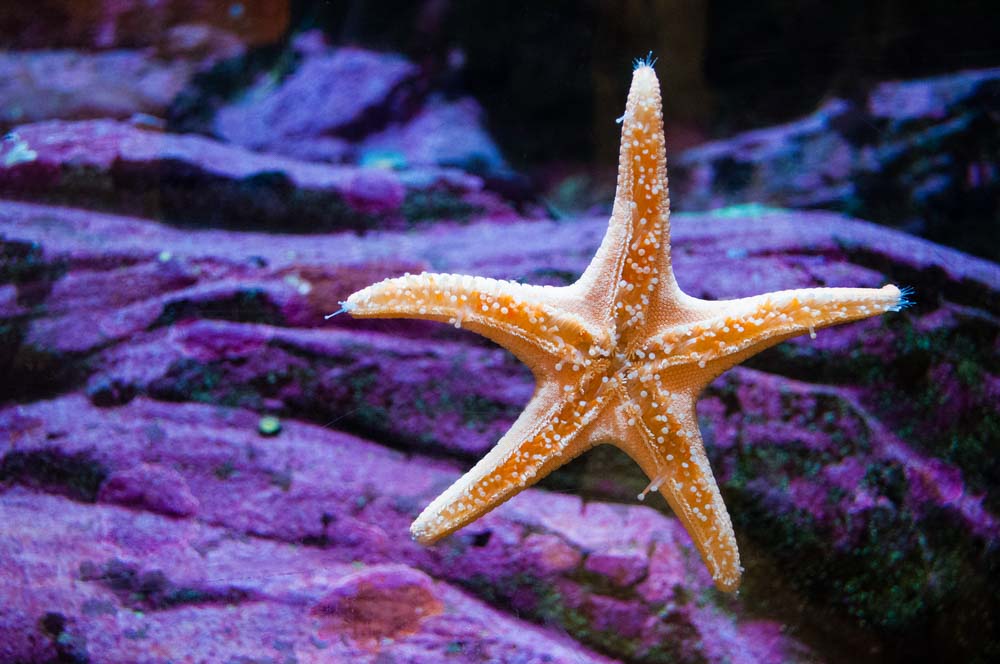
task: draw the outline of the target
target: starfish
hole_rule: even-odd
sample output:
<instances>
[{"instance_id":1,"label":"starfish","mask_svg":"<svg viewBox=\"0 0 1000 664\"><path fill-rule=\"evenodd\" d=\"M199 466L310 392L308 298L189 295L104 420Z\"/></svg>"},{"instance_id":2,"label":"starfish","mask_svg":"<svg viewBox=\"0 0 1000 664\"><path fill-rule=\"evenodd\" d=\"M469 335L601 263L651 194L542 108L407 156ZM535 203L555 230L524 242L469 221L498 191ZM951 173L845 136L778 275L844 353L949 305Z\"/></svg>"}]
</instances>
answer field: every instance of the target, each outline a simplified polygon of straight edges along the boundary
<instances>
[{"instance_id":1,"label":"starfish","mask_svg":"<svg viewBox=\"0 0 1000 664\"><path fill-rule=\"evenodd\" d=\"M505 347L531 368L536 381L534 395L512 427L472 469L430 504L411 525L412 536L428 545L477 519L575 457L599 444L612 443L635 460L651 481L644 492L659 490L690 535L719 590L736 591L742 571L731 521L710 468L697 424L695 405L699 393L720 373L749 357L788 338L834 324L865 318L905 306L904 292L892 284L880 288L807 288L726 301L707 301L688 296L679 289L670 263L669 206L659 83L649 61L637 62L624 114L616 195L607 232L594 258L577 282L567 287L539 286L472 276L424 273L385 280L354 293L341 306L355 317L406 317L439 321L470 329Z\"/></svg>"}]
</instances>

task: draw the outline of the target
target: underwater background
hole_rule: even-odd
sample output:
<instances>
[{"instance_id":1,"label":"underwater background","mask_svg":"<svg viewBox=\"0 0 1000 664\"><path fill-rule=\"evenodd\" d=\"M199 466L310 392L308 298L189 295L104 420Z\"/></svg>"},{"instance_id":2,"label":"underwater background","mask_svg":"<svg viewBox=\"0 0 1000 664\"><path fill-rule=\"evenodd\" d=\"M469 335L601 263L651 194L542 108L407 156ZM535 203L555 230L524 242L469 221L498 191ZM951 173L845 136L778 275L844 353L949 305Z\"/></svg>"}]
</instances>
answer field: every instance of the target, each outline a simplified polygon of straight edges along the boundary
<instances>
[{"instance_id":1,"label":"underwater background","mask_svg":"<svg viewBox=\"0 0 1000 664\"><path fill-rule=\"evenodd\" d=\"M988 2L739 3L729 0L498 2L212 2L205 0L39 0L0 5L0 428L0 662L986 662L1000 660L1000 190L1000 4ZM633 59L651 51L662 86L672 203L672 256L681 288L698 298L721 299L808 286L912 286L915 304L907 310L788 341L721 375L698 401L699 425L743 554L744 582L736 596L718 592L689 538L660 495L636 501L648 480L628 457L608 445L591 451L474 523L429 548L409 539L413 517L503 436L533 392L530 370L488 340L448 326L414 321L323 320L351 293L379 279L428 269L566 286L584 270L604 234L614 193L620 125Z\"/></svg>"}]
</instances>

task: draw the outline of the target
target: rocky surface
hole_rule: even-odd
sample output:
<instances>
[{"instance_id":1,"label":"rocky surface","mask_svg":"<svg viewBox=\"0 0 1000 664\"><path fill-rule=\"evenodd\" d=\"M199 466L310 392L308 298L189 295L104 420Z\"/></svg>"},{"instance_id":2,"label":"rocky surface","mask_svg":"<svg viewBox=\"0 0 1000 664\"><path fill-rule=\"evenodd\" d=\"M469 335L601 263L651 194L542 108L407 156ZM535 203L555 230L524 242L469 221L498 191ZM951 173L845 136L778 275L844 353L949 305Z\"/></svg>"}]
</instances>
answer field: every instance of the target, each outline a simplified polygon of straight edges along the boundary
<instances>
[{"instance_id":1,"label":"rocky surface","mask_svg":"<svg viewBox=\"0 0 1000 664\"><path fill-rule=\"evenodd\" d=\"M312 161L384 166L399 169L426 166L453 167L504 181L514 178L494 140L484 129L484 113L476 100L434 88L444 84L441 76L398 55L355 48L332 48L317 30L298 35L286 48L275 55L250 53L240 68L236 60L205 75L175 103L170 115L172 129L196 131L251 149ZM252 65L257 68L256 75L247 81L247 68Z\"/></svg>"},{"instance_id":2,"label":"rocky surface","mask_svg":"<svg viewBox=\"0 0 1000 664\"><path fill-rule=\"evenodd\" d=\"M712 215L674 215L675 264L681 286L696 296L718 298L799 286L909 284L918 290L914 309L786 343L715 381L699 405L702 429L745 556L746 586L737 598L718 595L683 531L660 499L640 507L633 496L646 484L637 468L611 448L598 448L456 536L427 549L410 542L407 527L415 514L502 434L531 394L531 375L505 352L454 328L400 321L322 320L355 287L386 276L427 268L555 284L572 282L601 240L606 220L439 223L418 231L312 236L188 228L74 209L5 201L0 211L5 390L0 506L9 520L34 521L5 535L3 554L47 581L44 593L18 583L28 608L7 614L22 659L85 651L94 660L154 644L168 657L193 638L232 657L267 647L321 660L325 647L360 657L536 661L609 657L637 661L899 660L931 653L990 654L995 607L1000 466L989 461L997 443L997 266L923 241L830 214L743 208ZM400 611L385 599L403 594L415 611ZM52 515L49 527L38 526L37 513Z\"/></svg>"},{"instance_id":3,"label":"rocky surface","mask_svg":"<svg viewBox=\"0 0 1000 664\"><path fill-rule=\"evenodd\" d=\"M8 129L16 125L55 118L74 120L92 118L108 118L127 119L139 114L163 117L177 94L183 90L197 69L197 63L180 59L163 60L148 52L122 50L91 54L68 51L0 52L0 128Z\"/></svg>"},{"instance_id":4,"label":"rocky surface","mask_svg":"<svg viewBox=\"0 0 1000 664\"><path fill-rule=\"evenodd\" d=\"M672 163L671 178L672 192L684 210L696 210L752 202L799 208L826 208L891 225L996 261L1000 258L1000 246L994 235L1000 218L1000 179L995 156L1000 150L1000 136L995 119L1000 107L1000 69L990 69L920 80L890 82L878 85L862 101L830 100L812 115L788 124L749 132L690 150Z\"/></svg>"},{"instance_id":5,"label":"rocky surface","mask_svg":"<svg viewBox=\"0 0 1000 664\"><path fill-rule=\"evenodd\" d=\"M240 100L219 110L213 122L213 131L224 140L251 148L279 152L298 151L300 145L322 140L321 145L311 148L317 152L325 146L329 161L344 161L350 148L350 137L363 133L373 124L404 112L407 106L414 103L415 81L420 71L418 67L396 54L380 54L359 49L338 49L312 48L302 55L302 60L278 82L266 75L240 94Z\"/></svg>"},{"instance_id":6,"label":"rocky surface","mask_svg":"<svg viewBox=\"0 0 1000 664\"><path fill-rule=\"evenodd\" d=\"M512 208L498 196L485 190L482 178L456 170L428 167L397 172L385 168L315 163L257 153L197 135L169 133L110 119L73 122L51 121L21 126L8 133L0 150L0 192L6 196L127 212L189 225L277 229L300 232L404 226L430 219L465 220L472 216L513 217Z\"/></svg>"},{"instance_id":7,"label":"rocky surface","mask_svg":"<svg viewBox=\"0 0 1000 664\"><path fill-rule=\"evenodd\" d=\"M16 452L5 454L4 475L33 490L10 489L0 506L6 526L0 545L8 570L20 571L21 602L9 603L0 628L0 655L6 661L41 661L70 656L79 661L228 661L236 658L308 661L564 661L599 662L608 660L586 652L564 636L517 621L450 584L430 578L420 567L441 572L442 564L412 544L408 556L396 546L415 503L449 475L431 464L416 471L401 454L323 429L287 424L278 439L261 438L253 414L204 406L175 406L137 401L114 414L89 407L83 399L70 398L35 404L43 410L18 413ZM101 487L81 481L65 492L59 483L88 466ZM47 436L77 438L81 446L55 453ZM46 457L50 472L42 474L36 462ZM124 486L131 487L132 498L121 500ZM377 487L392 484L390 493Z\"/></svg>"},{"instance_id":8,"label":"rocky surface","mask_svg":"<svg viewBox=\"0 0 1000 664\"><path fill-rule=\"evenodd\" d=\"M206 63L178 57L164 61L148 51L112 51L103 53L39 52L1 54L0 81L0 126L11 128L0 146L0 195L133 214L178 224L307 232L400 228L430 220L507 219L533 212L514 195L519 185L482 125L482 111L474 100L429 93L426 73L400 56L351 48L331 49L318 33L306 33L278 55L266 57L257 50L244 61L234 57L205 74ZM198 81L229 93L211 102L188 83L199 70ZM181 133L186 127L217 136ZM194 105L199 113L184 115Z\"/></svg>"},{"instance_id":9,"label":"rocky surface","mask_svg":"<svg viewBox=\"0 0 1000 664\"><path fill-rule=\"evenodd\" d=\"M52 119L73 120L96 118L130 119L137 116L143 122L161 125L178 96L216 64L239 61L249 46L278 40L286 20L265 3L239 3L246 17L229 16L218 3L195 0L160 0L152 2L114 0L79 3L57 0L46 0L21 7L10 3L0 9L0 31L4 48L14 49L0 51L0 128L5 130L20 124ZM39 19L50 13L49 22Z\"/></svg>"},{"instance_id":10,"label":"rocky surface","mask_svg":"<svg viewBox=\"0 0 1000 664\"><path fill-rule=\"evenodd\" d=\"M674 261L681 286L696 296L719 299L801 286L904 284L917 290L913 309L783 344L716 380L699 404L700 425L744 555L745 586L738 596L719 595L682 529L659 496L640 506L634 497L647 483L633 463L610 447L598 448L440 544L423 548L408 538L411 519L502 435L533 391L530 373L507 353L462 330L414 322L325 319L350 292L382 278L431 268L558 285L573 282L600 243L607 218L540 221L486 129L481 106L455 89L452 70L357 48L333 48L316 32L260 49L283 36L288 17L268 3L221 5L192 0L79 3L44 0L31 10L0 9L7 45L126 50L0 53L0 121L9 132L0 146L0 590L0 660L22 662L246 661L521 662L988 661L999 658L1000 389L998 265L830 212L790 212L749 205L674 217ZM675 172L675 198L693 208L757 201L850 211L943 237L941 220L995 219L994 144L980 141L995 103L995 71L879 87L864 104L833 102L809 120L690 152Z\"/></svg>"},{"instance_id":11,"label":"rocky surface","mask_svg":"<svg viewBox=\"0 0 1000 664\"><path fill-rule=\"evenodd\" d=\"M724 609L685 602L663 622L656 613L677 600L680 587L711 594L711 582L677 523L649 508L583 504L576 497L532 491L444 545L426 549L409 540L408 524L424 504L459 473L457 465L412 457L324 428L285 420L278 436L261 435L257 414L210 405L162 403L139 398L114 409L96 407L80 394L5 410L0 421L13 444L0 466L6 489L0 509L9 528L0 543L7 564L42 583L4 617L6 659L40 658L38 654L73 646L99 661L123 657L131 648L156 646L164 660L189 651L196 656L278 655L282 648L305 661L324 661L323 656L384 651L403 661L432 661L449 653L458 661L603 661L558 633L583 629L598 645L656 662L669 655L688 662L714 650L738 659L741 649L763 656L795 645L787 639L758 640L759 632L778 637L776 624L752 620L738 622ZM541 628L530 627L483 604L483 599L544 622ZM716 630L730 633L731 644L710 644ZM59 615L60 631L45 625ZM199 648L185 651L191 638Z\"/></svg>"}]
</instances>

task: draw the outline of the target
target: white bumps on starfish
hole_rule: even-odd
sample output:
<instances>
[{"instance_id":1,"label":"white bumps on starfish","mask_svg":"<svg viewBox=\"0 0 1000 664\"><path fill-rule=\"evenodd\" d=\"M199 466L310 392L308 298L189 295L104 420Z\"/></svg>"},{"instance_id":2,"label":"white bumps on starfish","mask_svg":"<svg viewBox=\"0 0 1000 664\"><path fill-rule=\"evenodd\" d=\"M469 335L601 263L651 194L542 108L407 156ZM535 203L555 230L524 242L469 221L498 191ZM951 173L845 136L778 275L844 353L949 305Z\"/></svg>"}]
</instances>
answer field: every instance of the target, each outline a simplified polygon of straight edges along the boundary
<instances>
[{"instance_id":1,"label":"white bumps on starfish","mask_svg":"<svg viewBox=\"0 0 1000 664\"><path fill-rule=\"evenodd\" d=\"M487 455L421 513L410 529L418 542L431 543L471 522L594 445L608 443L618 446L635 460L651 480L645 492L659 490L686 527L720 590L733 591L739 587L742 570L731 522L708 463L695 416L696 398L707 384L726 369L783 340L833 324L861 319L899 308L905 302L899 288L889 285L880 289L826 288L792 290L729 301L705 301L688 296L677 287L670 262L669 206L659 84L649 61L637 62L624 116L616 197L607 232L593 260L579 280L569 287L534 286L478 277L428 273L385 280L353 294L341 306L356 317L406 317L433 320L467 328L505 346L532 369L537 383L534 395L516 422Z\"/></svg>"}]
</instances>

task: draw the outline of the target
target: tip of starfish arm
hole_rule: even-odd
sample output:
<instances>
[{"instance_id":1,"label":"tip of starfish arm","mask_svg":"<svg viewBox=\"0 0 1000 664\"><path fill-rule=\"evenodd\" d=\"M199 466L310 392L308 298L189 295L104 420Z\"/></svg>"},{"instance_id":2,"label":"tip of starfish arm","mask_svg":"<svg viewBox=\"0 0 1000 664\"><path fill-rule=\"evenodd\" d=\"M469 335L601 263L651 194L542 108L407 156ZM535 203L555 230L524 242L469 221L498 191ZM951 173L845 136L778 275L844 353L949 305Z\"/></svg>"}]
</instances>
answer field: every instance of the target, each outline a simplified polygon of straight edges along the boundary
<instances>
[{"instance_id":1,"label":"tip of starfish arm","mask_svg":"<svg viewBox=\"0 0 1000 664\"><path fill-rule=\"evenodd\" d=\"M348 301L339 302L341 308L334 312L324 316L324 320L328 320L334 317L343 313L349 313L356 309L357 305Z\"/></svg>"},{"instance_id":2,"label":"tip of starfish arm","mask_svg":"<svg viewBox=\"0 0 1000 664\"><path fill-rule=\"evenodd\" d=\"M442 534L428 527L427 524L419 518L411 524L410 531L412 539L425 546L433 544L441 538Z\"/></svg>"},{"instance_id":3,"label":"tip of starfish arm","mask_svg":"<svg viewBox=\"0 0 1000 664\"><path fill-rule=\"evenodd\" d=\"M635 58L633 61L633 70L635 71L646 67L650 68L654 67L658 59L654 57L650 50L644 58Z\"/></svg>"},{"instance_id":4,"label":"tip of starfish arm","mask_svg":"<svg viewBox=\"0 0 1000 664\"><path fill-rule=\"evenodd\" d=\"M659 115L659 82L655 71L652 66L653 60L648 63L644 60L634 69L629 97L629 104L635 113L634 105L639 99L651 100L655 98L656 115ZM623 119L627 120L629 116L628 108Z\"/></svg>"},{"instance_id":5,"label":"tip of starfish arm","mask_svg":"<svg viewBox=\"0 0 1000 664\"><path fill-rule=\"evenodd\" d=\"M914 305L915 301L912 297L915 293L915 288L908 286L898 287L899 294L897 303L889 310L896 311L900 311Z\"/></svg>"}]
</instances>

